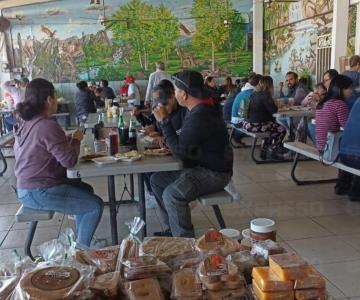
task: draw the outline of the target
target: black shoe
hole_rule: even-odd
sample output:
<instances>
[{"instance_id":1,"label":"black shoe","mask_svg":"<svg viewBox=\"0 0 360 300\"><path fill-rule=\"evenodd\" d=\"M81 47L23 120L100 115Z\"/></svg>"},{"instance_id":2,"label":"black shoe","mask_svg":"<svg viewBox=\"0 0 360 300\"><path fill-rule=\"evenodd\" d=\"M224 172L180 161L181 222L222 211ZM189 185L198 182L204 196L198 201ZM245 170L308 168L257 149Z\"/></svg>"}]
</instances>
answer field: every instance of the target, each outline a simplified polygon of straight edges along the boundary
<instances>
[{"instance_id":1,"label":"black shoe","mask_svg":"<svg viewBox=\"0 0 360 300\"><path fill-rule=\"evenodd\" d=\"M349 194L349 200L353 202L360 202L360 195L353 195Z\"/></svg>"},{"instance_id":2,"label":"black shoe","mask_svg":"<svg viewBox=\"0 0 360 300\"><path fill-rule=\"evenodd\" d=\"M349 200L355 202L360 202L360 192L358 188L351 188L348 193Z\"/></svg>"},{"instance_id":3,"label":"black shoe","mask_svg":"<svg viewBox=\"0 0 360 300\"><path fill-rule=\"evenodd\" d=\"M349 193L350 187L339 185L335 185L334 190L336 195L347 195Z\"/></svg>"},{"instance_id":4,"label":"black shoe","mask_svg":"<svg viewBox=\"0 0 360 300\"><path fill-rule=\"evenodd\" d=\"M154 231L153 236L166 237L171 237L173 236L172 233L170 229L169 229L165 231L155 232Z\"/></svg>"}]
</instances>

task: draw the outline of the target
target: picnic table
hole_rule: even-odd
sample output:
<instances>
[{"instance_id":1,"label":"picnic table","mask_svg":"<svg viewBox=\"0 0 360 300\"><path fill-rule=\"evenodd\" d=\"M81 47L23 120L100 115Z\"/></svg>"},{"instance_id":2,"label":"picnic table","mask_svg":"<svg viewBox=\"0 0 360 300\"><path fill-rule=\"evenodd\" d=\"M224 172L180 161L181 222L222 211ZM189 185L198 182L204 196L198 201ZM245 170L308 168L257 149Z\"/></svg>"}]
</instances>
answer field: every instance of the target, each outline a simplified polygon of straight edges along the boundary
<instances>
[{"instance_id":1,"label":"picnic table","mask_svg":"<svg viewBox=\"0 0 360 300\"><path fill-rule=\"evenodd\" d=\"M290 119L290 131L294 130L293 129L294 124L292 120L293 118L303 119L304 129L306 134L305 135L305 141L306 143L308 132L308 119L310 118L314 118L315 116L315 110L300 106L293 106L283 110L285 109L279 109L278 113L273 114L273 117L277 119Z\"/></svg>"},{"instance_id":2,"label":"picnic table","mask_svg":"<svg viewBox=\"0 0 360 300\"><path fill-rule=\"evenodd\" d=\"M103 177L107 177L108 192L110 211L110 222L112 242L114 245L118 244L117 219L117 205L121 204L121 201L116 201L115 186L115 176L129 174L138 176L138 194L139 200L138 204L140 217L146 222L145 198L144 181L144 173L154 172L173 171L182 169L182 162L170 156L163 156L159 157L149 156L144 156L141 160L130 162L118 162L101 166L91 162L84 162L80 161L74 168L67 170L67 178L80 178ZM143 237L146 236L146 225L145 225L142 232Z\"/></svg>"}]
</instances>

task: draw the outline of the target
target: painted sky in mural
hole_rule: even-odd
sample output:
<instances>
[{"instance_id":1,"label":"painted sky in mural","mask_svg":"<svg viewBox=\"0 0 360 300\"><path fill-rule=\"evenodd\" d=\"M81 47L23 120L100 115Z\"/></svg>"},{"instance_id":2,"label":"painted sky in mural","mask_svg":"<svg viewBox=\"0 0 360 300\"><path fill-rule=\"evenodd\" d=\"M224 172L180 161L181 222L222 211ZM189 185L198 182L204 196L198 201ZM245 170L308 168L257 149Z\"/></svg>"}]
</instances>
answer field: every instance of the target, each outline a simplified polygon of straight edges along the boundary
<instances>
[{"instance_id":1,"label":"painted sky in mural","mask_svg":"<svg viewBox=\"0 0 360 300\"><path fill-rule=\"evenodd\" d=\"M251 31L251 0L229 0L228 2L217 0L211 2L211 9L208 0L154 0L150 1L132 0L105 0L104 5L91 5L89 0L76 1L64 0L3 10L5 16L12 19L11 31L16 65L24 67L29 76L43 76L57 82L67 82L79 79L97 79L105 77L111 80L121 77L128 73L132 73L139 78L147 76L156 60L166 60L171 72L184 68L193 68L216 75L246 75L252 67L252 55L247 32ZM139 7L150 6L158 10L155 19L164 17L173 21L172 33L173 39L159 41L160 37L168 35L159 33L149 38L161 26L165 33L169 24L146 24L136 29L139 24L130 24L134 17L129 18L127 7L131 5ZM146 51L137 49L133 30L143 31L142 35L148 38L144 43ZM105 28L100 21L105 16L108 21L115 20L112 25ZM206 11L209 16L214 15L216 20L208 20L212 17L199 16L199 11ZM232 20L229 28L224 28L223 21L226 17ZM208 32L206 27L207 23L217 29ZM142 27L152 27L154 29L147 31ZM158 43L163 43L157 48L151 45ZM215 54L212 59L211 51ZM119 22L119 18L125 20Z\"/></svg>"},{"instance_id":2,"label":"painted sky in mural","mask_svg":"<svg viewBox=\"0 0 360 300\"><path fill-rule=\"evenodd\" d=\"M31 25L33 26L16 28L16 30L20 32L22 36L30 35L32 36L45 35L41 29L41 25L47 25L56 27L56 35L61 39L69 38L82 32L85 34L96 34L97 31L104 28L99 24L98 19L103 16L103 10L102 6L91 6L89 0L72 1L64 0L41 4L8 9L4 10L4 16L11 18L22 17L22 22L15 22L15 24L24 25ZM164 4L185 25L194 30L195 28L195 23L191 16L192 0L150 0L151 4L156 5ZM105 0L105 15L109 16L121 6L126 5L130 1L118 0ZM250 12L252 5L252 0L231 0L232 4L235 9L242 12ZM72 24L71 29L67 26Z\"/></svg>"}]
</instances>

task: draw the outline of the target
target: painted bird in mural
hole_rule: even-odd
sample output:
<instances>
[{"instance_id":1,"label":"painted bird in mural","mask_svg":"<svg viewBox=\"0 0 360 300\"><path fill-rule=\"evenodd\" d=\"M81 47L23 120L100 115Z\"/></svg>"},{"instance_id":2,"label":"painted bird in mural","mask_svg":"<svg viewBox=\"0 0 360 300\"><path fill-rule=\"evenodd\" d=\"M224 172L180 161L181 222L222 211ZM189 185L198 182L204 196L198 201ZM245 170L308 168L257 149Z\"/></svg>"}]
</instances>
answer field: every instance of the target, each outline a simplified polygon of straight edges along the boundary
<instances>
[{"instance_id":1,"label":"painted bird in mural","mask_svg":"<svg viewBox=\"0 0 360 300\"><path fill-rule=\"evenodd\" d=\"M49 38L54 38L56 31L57 30L52 31L47 27L43 25L41 25L41 31L46 34Z\"/></svg>"}]
</instances>

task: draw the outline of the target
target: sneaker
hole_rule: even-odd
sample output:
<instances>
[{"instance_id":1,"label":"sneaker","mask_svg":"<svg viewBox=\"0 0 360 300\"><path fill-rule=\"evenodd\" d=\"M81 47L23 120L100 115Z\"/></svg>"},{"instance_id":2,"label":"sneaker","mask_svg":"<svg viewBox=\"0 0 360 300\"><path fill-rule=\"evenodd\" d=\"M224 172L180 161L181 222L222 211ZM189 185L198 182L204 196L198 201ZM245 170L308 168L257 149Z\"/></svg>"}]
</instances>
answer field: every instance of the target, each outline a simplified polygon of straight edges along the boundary
<instances>
[{"instance_id":1,"label":"sneaker","mask_svg":"<svg viewBox=\"0 0 360 300\"><path fill-rule=\"evenodd\" d=\"M240 201L241 197L241 196L236 189L236 186L235 188L234 184L232 179L224 189L227 192L232 196L233 201Z\"/></svg>"},{"instance_id":2,"label":"sneaker","mask_svg":"<svg viewBox=\"0 0 360 300\"><path fill-rule=\"evenodd\" d=\"M171 230L169 229L165 231L155 232L154 231L153 236L164 237L171 237L173 236Z\"/></svg>"},{"instance_id":3,"label":"sneaker","mask_svg":"<svg viewBox=\"0 0 360 300\"><path fill-rule=\"evenodd\" d=\"M154 195L147 192L145 194L145 204L147 209L159 208L158 207L158 206Z\"/></svg>"},{"instance_id":4,"label":"sneaker","mask_svg":"<svg viewBox=\"0 0 360 300\"><path fill-rule=\"evenodd\" d=\"M101 249L106 247L110 245L110 243L106 240L108 239L99 239L95 237L94 236L91 242L90 247L92 249Z\"/></svg>"}]
</instances>

